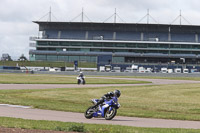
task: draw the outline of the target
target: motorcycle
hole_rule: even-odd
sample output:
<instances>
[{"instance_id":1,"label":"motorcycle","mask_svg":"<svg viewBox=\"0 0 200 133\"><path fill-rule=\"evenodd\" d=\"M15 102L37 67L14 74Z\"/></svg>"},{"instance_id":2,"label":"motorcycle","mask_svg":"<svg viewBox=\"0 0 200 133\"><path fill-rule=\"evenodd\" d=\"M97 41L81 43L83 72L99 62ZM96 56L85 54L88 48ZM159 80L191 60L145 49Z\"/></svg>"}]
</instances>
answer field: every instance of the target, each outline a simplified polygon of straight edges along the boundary
<instances>
[{"instance_id":1,"label":"motorcycle","mask_svg":"<svg viewBox=\"0 0 200 133\"><path fill-rule=\"evenodd\" d=\"M78 84L83 84L83 86L86 82L85 81L85 77L77 77L77 81L78 79L77 84L80 85Z\"/></svg>"},{"instance_id":2,"label":"motorcycle","mask_svg":"<svg viewBox=\"0 0 200 133\"><path fill-rule=\"evenodd\" d=\"M120 105L118 102L118 98L116 97L111 97L113 98L108 100L104 100L104 102L97 107L95 108L92 106L90 107L86 110L84 116L85 114L85 118L90 119L93 117L98 117L102 118L100 117L107 119L105 120L110 120L114 118L117 113L117 109L119 109ZM92 99L92 103L95 105L99 100L97 99Z\"/></svg>"}]
</instances>

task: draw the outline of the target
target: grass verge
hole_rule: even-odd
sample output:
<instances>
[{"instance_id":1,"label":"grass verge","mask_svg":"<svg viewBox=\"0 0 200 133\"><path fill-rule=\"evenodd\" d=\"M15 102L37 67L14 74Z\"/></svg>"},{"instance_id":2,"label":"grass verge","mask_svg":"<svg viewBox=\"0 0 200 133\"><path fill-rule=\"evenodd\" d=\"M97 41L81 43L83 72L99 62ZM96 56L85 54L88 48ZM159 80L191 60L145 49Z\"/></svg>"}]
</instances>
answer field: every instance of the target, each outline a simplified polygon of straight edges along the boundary
<instances>
[{"instance_id":1,"label":"grass verge","mask_svg":"<svg viewBox=\"0 0 200 133\"><path fill-rule=\"evenodd\" d=\"M176 75L175 77L176 73L171 73L173 74L169 74L170 75L173 75L174 74L174 77L172 77L168 76L168 75L167 73L165 76L166 77L156 76L110 76L108 77L121 78L130 78L145 79L162 79L177 80L189 80L200 81L200 77L191 77L189 76L187 78L187 75L184 75L184 77L176 77ZM188 75L192 75L192 74L189 73ZM196 74L197 75L199 75L200 76L200 74ZM194 73L193 76L194 75L195 75ZM97 77L96 75L95 77ZM102 77L104 77L103 75Z\"/></svg>"},{"instance_id":2,"label":"grass verge","mask_svg":"<svg viewBox=\"0 0 200 133\"><path fill-rule=\"evenodd\" d=\"M66 62L62 61L58 62L60 61L55 62L54 60L54 62L46 61L0 61L0 66L16 66L18 63L18 66L24 66L28 67L26 66L42 67L67 67L65 66L70 67L74 67L74 62ZM97 64L92 62L78 62L78 66L80 67L91 68L96 68Z\"/></svg>"},{"instance_id":3,"label":"grass verge","mask_svg":"<svg viewBox=\"0 0 200 133\"><path fill-rule=\"evenodd\" d=\"M175 119L184 120L200 120L200 90L199 88L200 84L180 84L178 85L161 85L137 86L115 87L79 88L54 89L40 90L0 90L0 103L4 103L22 105L32 106L36 108L55 110L65 111L80 112L84 112L86 108L91 105L90 100L94 98L100 98L104 94L115 89L120 89L122 94L119 100L121 106L119 110L117 115L126 116L131 116L153 118Z\"/></svg>"},{"instance_id":4,"label":"grass verge","mask_svg":"<svg viewBox=\"0 0 200 133\"><path fill-rule=\"evenodd\" d=\"M199 133L200 131L200 130L190 129L183 129L163 128L149 128L133 127L125 126L113 125L93 124L74 123L62 122L55 121L33 120L28 120L16 118L0 117L0 126L3 127L15 128L30 129L50 130L60 131L64 131L69 132L69 131L80 132L100 133L181 133Z\"/></svg>"},{"instance_id":5,"label":"grass verge","mask_svg":"<svg viewBox=\"0 0 200 133\"><path fill-rule=\"evenodd\" d=\"M76 76L71 76L53 75L43 75L33 74L35 75L27 74L1 74L0 77L0 83L3 84L76 84L77 82ZM102 79L104 78L100 79L86 77L86 84L139 84L146 83L150 83L152 82L142 81L129 80L121 79Z\"/></svg>"}]
</instances>

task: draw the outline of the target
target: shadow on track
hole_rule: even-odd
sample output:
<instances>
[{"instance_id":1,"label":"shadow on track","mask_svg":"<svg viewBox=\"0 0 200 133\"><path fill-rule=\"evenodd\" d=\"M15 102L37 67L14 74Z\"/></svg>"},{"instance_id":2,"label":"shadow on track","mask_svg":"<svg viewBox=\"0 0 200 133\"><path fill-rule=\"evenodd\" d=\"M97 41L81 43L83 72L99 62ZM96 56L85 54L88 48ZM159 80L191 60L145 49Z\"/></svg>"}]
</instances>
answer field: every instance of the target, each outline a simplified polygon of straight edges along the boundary
<instances>
[{"instance_id":1,"label":"shadow on track","mask_svg":"<svg viewBox=\"0 0 200 133\"><path fill-rule=\"evenodd\" d=\"M114 119L110 120L110 121L135 121L133 120L127 120L117 119ZM91 120L102 120L109 121L109 120L105 120L104 118L100 119L102 118L95 118Z\"/></svg>"}]
</instances>

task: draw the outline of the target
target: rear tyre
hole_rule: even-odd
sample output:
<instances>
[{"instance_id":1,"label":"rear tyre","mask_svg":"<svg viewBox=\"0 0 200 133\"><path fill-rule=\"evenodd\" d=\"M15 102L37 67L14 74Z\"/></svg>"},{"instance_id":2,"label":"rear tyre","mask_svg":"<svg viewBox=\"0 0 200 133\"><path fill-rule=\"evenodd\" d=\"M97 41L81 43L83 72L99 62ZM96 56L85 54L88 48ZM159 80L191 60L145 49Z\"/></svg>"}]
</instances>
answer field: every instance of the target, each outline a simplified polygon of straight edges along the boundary
<instances>
[{"instance_id":1,"label":"rear tyre","mask_svg":"<svg viewBox=\"0 0 200 133\"><path fill-rule=\"evenodd\" d=\"M80 80L78 78L77 84L79 85L80 84Z\"/></svg>"},{"instance_id":2,"label":"rear tyre","mask_svg":"<svg viewBox=\"0 0 200 133\"><path fill-rule=\"evenodd\" d=\"M90 119L93 117L94 110L92 106L90 107L86 110L84 114L85 118Z\"/></svg>"},{"instance_id":3,"label":"rear tyre","mask_svg":"<svg viewBox=\"0 0 200 133\"><path fill-rule=\"evenodd\" d=\"M85 85L85 80L83 80L83 85Z\"/></svg>"},{"instance_id":4,"label":"rear tyre","mask_svg":"<svg viewBox=\"0 0 200 133\"><path fill-rule=\"evenodd\" d=\"M106 120L110 120L114 118L117 112L117 110L118 109L114 108L110 111L109 112L109 108L108 108L105 114L105 118Z\"/></svg>"}]
</instances>

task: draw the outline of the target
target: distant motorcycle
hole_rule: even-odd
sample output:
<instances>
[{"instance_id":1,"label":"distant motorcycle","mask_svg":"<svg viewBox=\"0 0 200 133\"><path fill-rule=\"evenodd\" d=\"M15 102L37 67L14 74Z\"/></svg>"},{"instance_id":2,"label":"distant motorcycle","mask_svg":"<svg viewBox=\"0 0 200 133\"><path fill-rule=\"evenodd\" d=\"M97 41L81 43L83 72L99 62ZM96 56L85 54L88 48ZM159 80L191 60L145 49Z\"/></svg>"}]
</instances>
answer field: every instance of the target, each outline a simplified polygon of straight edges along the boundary
<instances>
[{"instance_id":1,"label":"distant motorcycle","mask_svg":"<svg viewBox=\"0 0 200 133\"><path fill-rule=\"evenodd\" d=\"M83 84L83 86L86 82L85 81L85 77L77 77L77 83L78 85Z\"/></svg>"},{"instance_id":2,"label":"distant motorcycle","mask_svg":"<svg viewBox=\"0 0 200 133\"><path fill-rule=\"evenodd\" d=\"M93 117L102 117L106 119L106 120L110 120L114 118L117 112L117 109L119 109L120 105L118 102L118 98L116 97L112 97L112 99L108 100L104 100L104 102L102 104L95 108L92 106L87 109L84 115L85 115L85 118L90 119ZM92 103L95 105L98 101L98 99L92 99Z\"/></svg>"}]
</instances>

